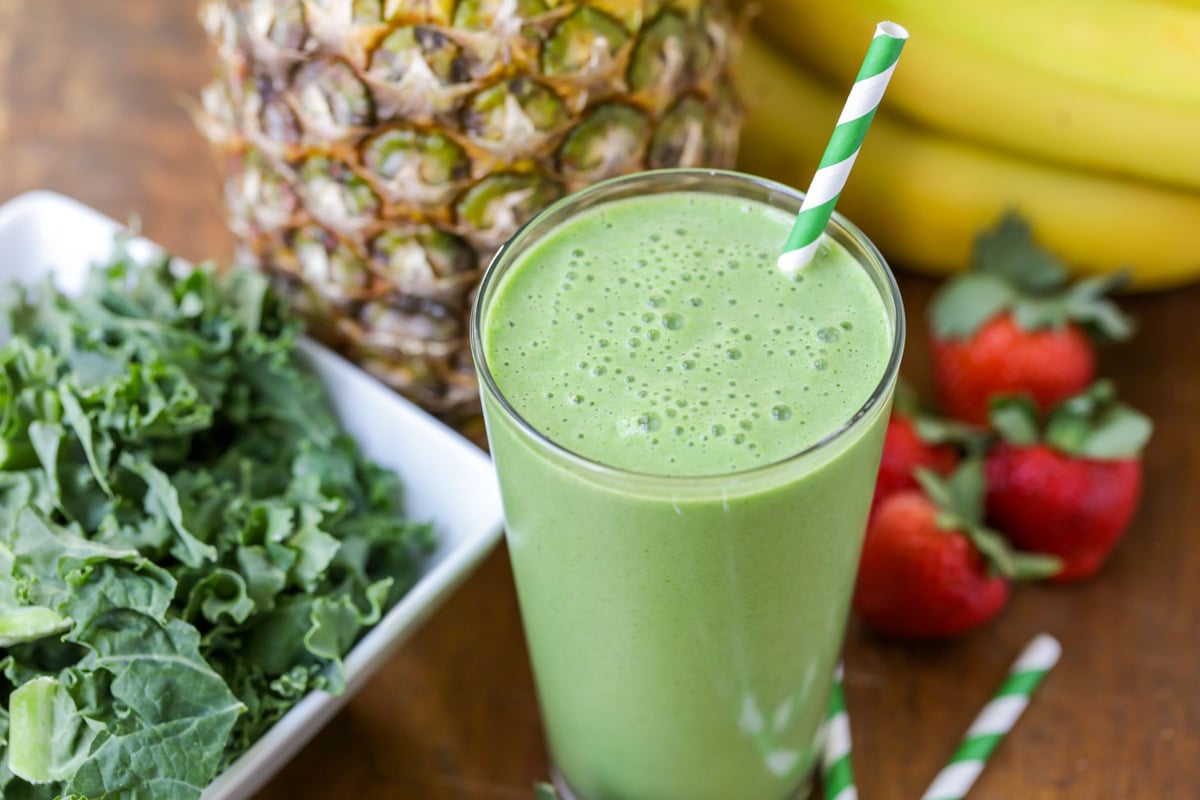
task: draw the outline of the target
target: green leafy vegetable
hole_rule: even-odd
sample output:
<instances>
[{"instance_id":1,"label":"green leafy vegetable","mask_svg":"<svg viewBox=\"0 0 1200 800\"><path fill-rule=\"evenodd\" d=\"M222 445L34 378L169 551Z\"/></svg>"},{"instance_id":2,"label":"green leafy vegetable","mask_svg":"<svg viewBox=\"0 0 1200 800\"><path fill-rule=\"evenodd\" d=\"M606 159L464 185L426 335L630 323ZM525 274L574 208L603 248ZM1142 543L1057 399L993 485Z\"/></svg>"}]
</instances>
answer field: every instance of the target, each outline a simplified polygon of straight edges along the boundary
<instances>
[{"instance_id":1,"label":"green leafy vegetable","mask_svg":"<svg viewBox=\"0 0 1200 800\"><path fill-rule=\"evenodd\" d=\"M296 358L298 327L255 272L181 269L169 259L138 267L119 255L112 264L93 270L82 295L68 299L46 284L32 290L10 288L0 308L11 336L0 350L0 795L31 800L62 797L193 798L310 690L343 689L342 657L413 583L434 543L429 526L404 520L397 477L366 461L338 425L319 383Z\"/></svg>"},{"instance_id":2,"label":"green leafy vegetable","mask_svg":"<svg viewBox=\"0 0 1200 800\"><path fill-rule=\"evenodd\" d=\"M10 695L11 726L24 735L13 737L9 754L9 766L14 774L32 783L48 783L69 778L74 775L87 756L88 748L96 732L83 723L69 691L54 678L44 675L25 683Z\"/></svg>"}]
</instances>

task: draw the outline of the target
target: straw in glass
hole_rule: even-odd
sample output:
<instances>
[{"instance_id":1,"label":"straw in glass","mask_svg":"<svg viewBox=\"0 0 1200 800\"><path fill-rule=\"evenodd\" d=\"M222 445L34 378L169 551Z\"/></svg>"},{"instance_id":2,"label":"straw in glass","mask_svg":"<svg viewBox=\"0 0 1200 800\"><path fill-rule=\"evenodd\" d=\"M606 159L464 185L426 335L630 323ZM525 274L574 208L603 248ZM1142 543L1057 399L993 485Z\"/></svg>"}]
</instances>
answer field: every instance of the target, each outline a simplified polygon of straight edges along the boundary
<instances>
[{"instance_id":1,"label":"straw in glass","mask_svg":"<svg viewBox=\"0 0 1200 800\"><path fill-rule=\"evenodd\" d=\"M778 267L791 275L810 263L815 254L822 234L829 220L889 81L908 35L903 27L891 22L880 22L831 138L803 202L795 223L778 260Z\"/></svg>"}]
</instances>

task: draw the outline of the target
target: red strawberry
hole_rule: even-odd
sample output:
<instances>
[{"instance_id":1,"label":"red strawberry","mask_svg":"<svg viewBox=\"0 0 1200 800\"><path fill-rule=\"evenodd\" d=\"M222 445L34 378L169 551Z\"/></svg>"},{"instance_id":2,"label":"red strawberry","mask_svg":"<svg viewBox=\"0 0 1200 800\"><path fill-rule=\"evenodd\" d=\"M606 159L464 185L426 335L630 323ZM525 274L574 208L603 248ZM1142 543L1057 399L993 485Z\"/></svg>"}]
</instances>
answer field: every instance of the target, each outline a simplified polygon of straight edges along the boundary
<instances>
[{"instance_id":1,"label":"red strawberry","mask_svg":"<svg viewBox=\"0 0 1200 800\"><path fill-rule=\"evenodd\" d=\"M885 436L879 472L874 493L873 506L877 507L883 498L901 490L918 488L918 484L914 473L917 468L924 467L943 475L950 473L958 462L958 456L954 447L947 444L935 444L922 437L913 418L899 413L894 413L889 421Z\"/></svg>"},{"instance_id":2,"label":"red strawberry","mask_svg":"<svg viewBox=\"0 0 1200 800\"><path fill-rule=\"evenodd\" d=\"M1127 529L1138 504L1142 481L1142 468L1139 455L1151 433L1151 424L1144 416L1115 402L1111 384L1102 383L1062 404L1049 415L1044 436L1039 432L1035 410L1028 402L1009 400L997 403L993 411L994 424L1003 439L987 457L987 519L1019 547L1060 557L1064 568L1053 580L1067 582L1090 576L1099 569Z\"/></svg>"},{"instance_id":3,"label":"red strawberry","mask_svg":"<svg viewBox=\"0 0 1200 800\"><path fill-rule=\"evenodd\" d=\"M1088 279L1068 286L1066 268L1032 242L1027 224L1010 214L1002 219L996 229L978 237L971 270L944 285L932 301L929 316L934 381L944 412L974 424L986 423L990 398L1001 396L1027 396L1044 410L1085 389L1095 378L1095 356L1092 339L1122 339L1131 333L1130 323L1104 294L1126 280L1124 274Z\"/></svg>"},{"instance_id":4,"label":"red strawberry","mask_svg":"<svg viewBox=\"0 0 1200 800\"><path fill-rule=\"evenodd\" d=\"M983 495L983 471L979 459L970 459L944 482L925 469L917 473L924 490L906 489L885 498L871 520L864 543L853 601L854 607L867 625L882 634L910 638L932 638L956 635L982 625L999 613L1008 600L1010 578L1043 576L1057 570L1057 560L1010 552L1000 536L978 524Z\"/></svg>"},{"instance_id":5,"label":"red strawberry","mask_svg":"<svg viewBox=\"0 0 1200 800\"><path fill-rule=\"evenodd\" d=\"M996 396L1021 395L1031 397L1040 408L1048 408L1086 388L1095 378L1095 354L1090 341L1078 325L1070 324L1057 329L1024 330L1007 311L986 321L969 339L942 339L931 337L933 370L940 403L944 412L953 417L977 424L986 423L989 400Z\"/></svg>"},{"instance_id":6,"label":"red strawberry","mask_svg":"<svg viewBox=\"0 0 1200 800\"><path fill-rule=\"evenodd\" d=\"M924 468L943 476L952 473L959 462L960 452L980 452L989 439L989 431L929 413L921 407L917 395L905 381L901 380L896 389L892 412L886 433L872 506L873 510L878 507L883 498L901 490L918 488L917 469Z\"/></svg>"},{"instance_id":7,"label":"red strawberry","mask_svg":"<svg viewBox=\"0 0 1200 800\"><path fill-rule=\"evenodd\" d=\"M977 627L998 614L1008 600L1010 586L1006 577L990 574L985 559L961 531L943 529L937 524L939 510L921 491L909 489L886 497L870 523L864 545L854 597L854 607L868 626L882 633L903 637L934 637L955 635Z\"/></svg>"}]
</instances>

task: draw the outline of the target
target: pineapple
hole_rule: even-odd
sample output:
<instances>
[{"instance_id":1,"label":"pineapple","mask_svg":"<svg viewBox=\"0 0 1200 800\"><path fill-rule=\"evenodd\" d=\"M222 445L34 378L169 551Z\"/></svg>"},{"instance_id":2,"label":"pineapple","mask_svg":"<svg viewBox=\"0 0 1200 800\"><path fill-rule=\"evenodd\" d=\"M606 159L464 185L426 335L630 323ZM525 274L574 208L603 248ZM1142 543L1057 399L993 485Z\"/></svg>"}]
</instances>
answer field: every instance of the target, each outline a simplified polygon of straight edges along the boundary
<instances>
[{"instance_id":1,"label":"pineapple","mask_svg":"<svg viewBox=\"0 0 1200 800\"><path fill-rule=\"evenodd\" d=\"M260 265L292 296L316 335L419 404L459 423L477 415L478 393L468 347L468 316L477 282L494 251L525 221L553 200L607 177L659 166L732 166L741 114L730 86L730 63L736 43L730 12L719 0L201 0L201 19L217 51L217 76L202 94L201 124L224 164L227 211L244 259Z\"/></svg>"}]
</instances>

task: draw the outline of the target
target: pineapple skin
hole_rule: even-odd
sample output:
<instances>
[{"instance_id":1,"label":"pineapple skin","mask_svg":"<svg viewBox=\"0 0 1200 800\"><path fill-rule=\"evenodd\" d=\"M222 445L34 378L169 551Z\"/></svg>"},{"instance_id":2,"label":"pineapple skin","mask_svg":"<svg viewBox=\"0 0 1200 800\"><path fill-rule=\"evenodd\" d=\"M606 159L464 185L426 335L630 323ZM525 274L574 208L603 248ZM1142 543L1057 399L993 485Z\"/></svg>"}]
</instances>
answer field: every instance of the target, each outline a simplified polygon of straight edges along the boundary
<instances>
[{"instance_id":1,"label":"pineapple skin","mask_svg":"<svg viewBox=\"0 0 1200 800\"><path fill-rule=\"evenodd\" d=\"M265 270L306 319L310 332L413 401L479 437L479 397L468 341L469 313L478 281L495 251L517 228L550 202L605 178L646 169L679 166L732 167L743 113L731 87L740 26L723 0L589 0L201 0L200 19L217 53L215 77L202 93L199 125L214 146L225 175L224 196L230 226L239 240L239 259Z\"/></svg>"}]
</instances>

